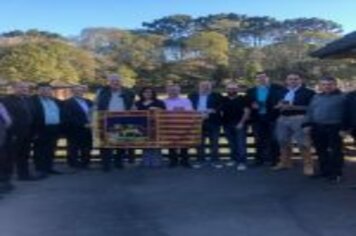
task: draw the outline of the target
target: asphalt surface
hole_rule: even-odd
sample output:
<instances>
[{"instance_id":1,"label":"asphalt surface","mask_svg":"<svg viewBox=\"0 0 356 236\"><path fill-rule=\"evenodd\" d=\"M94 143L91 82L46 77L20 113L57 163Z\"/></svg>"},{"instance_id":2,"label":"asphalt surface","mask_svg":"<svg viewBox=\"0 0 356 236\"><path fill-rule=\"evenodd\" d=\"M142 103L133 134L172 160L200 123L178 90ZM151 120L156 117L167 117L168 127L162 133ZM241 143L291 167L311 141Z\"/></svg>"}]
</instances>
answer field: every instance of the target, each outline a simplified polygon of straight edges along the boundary
<instances>
[{"instance_id":1,"label":"asphalt surface","mask_svg":"<svg viewBox=\"0 0 356 236\"><path fill-rule=\"evenodd\" d=\"M349 185L356 181L356 165L348 163L345 182L340 185L331 185L321 180L312 180L302 176L300 169L275 173L266 168L250 169L240 174L232 168L217 170L208 168L197 170L180 168L176 169L160 169L128 168L124 170L116 170L110 173L103 173L98 170L85 171L57 176L38 182L26 183L15 183L17 187L13 192L0 198L0 236L142 236L262 236L356 236L356 190L350 190Z\"/></svg>"}]
</instances>

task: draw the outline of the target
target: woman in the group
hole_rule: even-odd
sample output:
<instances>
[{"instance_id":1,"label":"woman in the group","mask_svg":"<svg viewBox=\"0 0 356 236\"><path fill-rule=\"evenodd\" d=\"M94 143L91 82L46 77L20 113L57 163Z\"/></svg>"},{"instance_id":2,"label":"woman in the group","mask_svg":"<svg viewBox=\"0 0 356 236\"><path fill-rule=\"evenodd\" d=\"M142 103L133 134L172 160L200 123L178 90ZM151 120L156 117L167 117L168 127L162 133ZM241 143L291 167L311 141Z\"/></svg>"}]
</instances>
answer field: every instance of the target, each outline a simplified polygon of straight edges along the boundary
<instances>
[{"instance_id":1,"label":"woman in the group","mask_svg":"<svg viewBox=\"0 0 356 236\"><path fill-rule=\"evenodd\" d=\"M139 93L139 101L137 101L135 105L138 111L139 110L148 110L165 109L165 105L163 101L159 100L157 97L156 91L151 87L143 87ZM160 167L162 164L162 157L161 150L159 149L147 149L143 150L143 155L142 157L143 161L143 165L147 167Z\"/></svg>"}]
</instances>

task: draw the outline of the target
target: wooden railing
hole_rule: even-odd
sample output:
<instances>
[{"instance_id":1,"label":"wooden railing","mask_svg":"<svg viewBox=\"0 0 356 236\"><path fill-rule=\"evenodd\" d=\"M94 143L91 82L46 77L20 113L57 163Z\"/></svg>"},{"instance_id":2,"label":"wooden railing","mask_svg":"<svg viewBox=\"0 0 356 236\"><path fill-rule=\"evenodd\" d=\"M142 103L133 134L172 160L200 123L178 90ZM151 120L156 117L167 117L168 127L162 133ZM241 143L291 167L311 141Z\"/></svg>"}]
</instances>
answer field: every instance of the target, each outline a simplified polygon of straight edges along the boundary
<instances>
[{"instance_id":1,"label":"wooden railing","mask_svg":"<svg viewBox=\"0 0 356 236\"><path fill-rule=\"evenodd\" d=\"M223 133L221 133L219 143L219 154L220 158L225 159L230 158L230 150L226 139ZM253 159L255 155L255 151L256 149L253 136L250 130L247 135L247 156L249 159ZM356 148L351 138L346 138L344 141L344 147L345 147L344 151L346 156L351 157L356 157ZM61 138L58 144L56 155L57 158L66 158L66 142L65 138ZM99 150L93 148L92 152L92 156L94 159L99 158ZM138 149L134 151L134 158L140 158L141 156L142 150ZM197 156L195 148L191 148L189 151L191 157L194 158ZM299 158L299 151L296 146L293 150L293 154L295 158ZM165 157L167 154L167 150L163 149L162 152ZM209 153L208 145L206 145L207 153Z\"/></svg>"}]
</instances>

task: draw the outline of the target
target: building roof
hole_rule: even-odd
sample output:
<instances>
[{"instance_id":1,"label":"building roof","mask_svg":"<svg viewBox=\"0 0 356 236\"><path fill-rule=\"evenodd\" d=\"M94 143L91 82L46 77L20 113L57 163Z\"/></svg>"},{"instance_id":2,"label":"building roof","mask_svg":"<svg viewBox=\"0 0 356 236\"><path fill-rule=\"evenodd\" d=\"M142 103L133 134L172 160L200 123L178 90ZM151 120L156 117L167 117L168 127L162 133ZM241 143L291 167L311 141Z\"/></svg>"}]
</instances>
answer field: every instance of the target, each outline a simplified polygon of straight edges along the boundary
<instances>
[{"instance_id":1,"label":"building roof","mask_svg":"<svg viewBox=\"0 0 356 236\"><path fill-rule=\"evenodd\" d=\"M318 50L311 53L311 56L321 58L356 58L356 31L352 32L339 39L334 41L319 49Z\"/></svg>"}]
</instances>

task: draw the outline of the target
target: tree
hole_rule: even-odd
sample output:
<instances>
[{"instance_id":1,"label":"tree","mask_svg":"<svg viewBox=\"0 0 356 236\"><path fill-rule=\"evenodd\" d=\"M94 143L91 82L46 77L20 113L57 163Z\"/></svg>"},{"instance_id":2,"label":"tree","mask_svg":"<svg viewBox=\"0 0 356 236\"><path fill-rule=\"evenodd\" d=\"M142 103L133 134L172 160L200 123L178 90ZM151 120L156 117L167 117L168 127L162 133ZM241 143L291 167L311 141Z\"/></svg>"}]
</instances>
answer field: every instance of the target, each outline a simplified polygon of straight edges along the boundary
<instances>
[{"instance_id":1,"label":"tree","mask_svg":"<svg viewBox=\"0 0 356 236\"><path fill-rule=\"evenodd\" d=\"M225 36L221 34L214 32L202 32L193 36L187 40L187 45L188 49L194 52L197 58L205 60L207 64L218 65L228 65L228 42Z\"/></svg>"},{"instance_id":2,"label":"tree","mask_svg":"<svg viewBox=\"0 0 356 236\"><path fill-rule=\"evenodd\" d=\"M189 37L193 32L194 34L194 24L193 19L190 15L176 14L177 15L173 15L165 17L155 20L152 22L145 22L142 24L144 28L146 28L148 32L165 36L171 39L176 40L183 38Z\"/></svg>"},{"instance_id":3,"label":"tree","mask_svg":"<svg viewBox=\"0 0 356 236\"><path fill-rule=\"evenodd\" d=\"M2 51L0 58L0 75L3 77L13 81L20 80L35 82L48 82L54 80L59 80L74 83L83 81L87 81L95 77L95 60L90 54L74 47L67 43L49 40L50 41L44 41L23 43L6 48Z\"/></svg>"}]
</instances>

